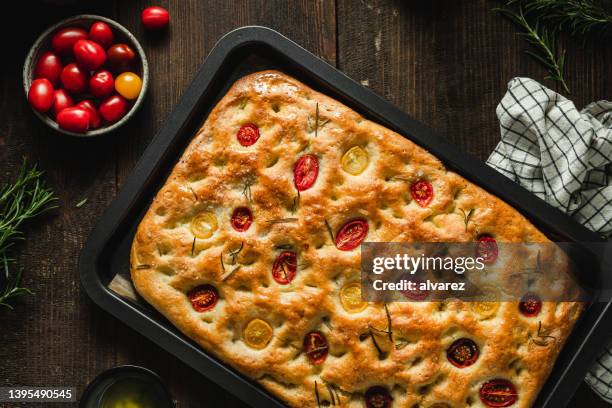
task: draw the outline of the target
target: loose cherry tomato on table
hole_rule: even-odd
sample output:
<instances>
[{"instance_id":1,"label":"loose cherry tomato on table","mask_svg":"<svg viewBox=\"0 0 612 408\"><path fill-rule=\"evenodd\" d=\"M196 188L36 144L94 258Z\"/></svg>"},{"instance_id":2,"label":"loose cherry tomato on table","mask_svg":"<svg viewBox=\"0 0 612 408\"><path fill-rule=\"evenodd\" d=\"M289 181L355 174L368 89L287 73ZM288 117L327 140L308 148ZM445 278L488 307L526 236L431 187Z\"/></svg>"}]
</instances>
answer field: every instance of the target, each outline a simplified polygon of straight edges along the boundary
<instances>
[{"instance_id":1,"label":"loose cherry tomato on table","mask_svg":"<svg viewBox=\"0 0 612 408\"><path fill-rule=\"evenodd\" d=\"M58 124L62 129L73 132L78 133L84 133L89 129L90 115L88 111L79 107L68 107L63 110L58 114L56 119Z\"/></svg>"},{"instance_id":2,"label":"loose cherry tomato on table","mask_svg":"<svg viewBox=\"0 0 612 408\"><path fill-rule=\"evenodd\" d=\"M90 78L89 82L89 86L91 94L96 98L104 98L109 96L113 93L114 89L114 81L113 76L110 71L102 70L97 72Z\"/></svg>"},{"instance_id":3,"label":"loose cherry tomato on table","mask_svg":"<svg viewBox=\"0 0 612 408\"><path fill-rule=\"evenodd\" d=\"M152 30L156 30L164 28L168 25L169 21L169 12L165 9L161 7L157 6L151 6L143 10L141 17L142 23L146 29Z\"/></svg>"},{"instance_id":4,"label":"loose cherry tomato on table","mask_svg":"<svg viewBox=\"0 0 612 408\"><path fill-rule=\"evenodd\" d=\"M62 64L60 58L54 53L50 51L46 51L41 55L36 63L34 70L34 78L44 78L48 79L51 83L55 85L58 81L62 70Z\"/></svg>"},{"instance_id":5,"label":"loose cherry tomato on table","mask_svg":"<svg viewBox=\"0 0 612 408\"><path fill-rule=\"evenodd\" d=\"M73 52L77 62L87 69L92 70L97 69L105 63L107 57L105 51L98 43L88 40L78 40L73 47Z\"/></svg>"},{"instance_id":6,"label":"loose cherry tomato on table","mask_svg":"<svg viewBox=\"0 0 612 408\"><path fill-rule=\"evenodd\" d=\"M76 106L85 110L89 112L90 115L89 126L90 129L95 129L99 127L101 123L101 119L98 111L95 106L91 101L87 100L83 100L76 105Z\"/></svg>"},{"instance_id":7,"label":"loose cherry tomato on table","mask_svg":"<svg viewBox=\"0 0 612 408\"><path fill-rule=\"evenodd\" d=\"M66 90L72 93L83 93L87 90L88 78L88 73L83 69L74 63L70 63L64 67L60 76L62 84Z\"/></svg>"},{"instance_id":8,"label":"loose cherry tomato on table","mask_svg":"<svg viewBox=\"0 0 612 408\"><path fill-rule=\"evenodd\" d=\"M42 78L33 80L28 93L28 102L34 109L40 112L46 112L53 106L54 89L52 84L47 78Z\"/></svg>"},{"instance_id":9,"label":"loose cherry tomato on table","mask_svg":"<svg viewBox=\"0 0 612 408\"><path fill-rule=\"evenodd\" d=\"M100 114L105 121L110 122L115 122L122 118L126 114L128 109L128 105L126 100L122 97L118 95L114 95L104 101L100 104L99 109Z\"/></svg>"},{"instance_id":10,"label":"loose cherry tomato on table","mask_svg":"<svg viewBox=\"0 0 612 408\"><path fill-rule=\"evenodd\" d=\"M100 21L95 23L90 27L89 34L89 39L101 45L105 49L109 47L113 44L114 38L113 32L109 25Z\"/></svg>"},{"instance_id":11,"label":"loose cherry tomato on table","mask_svg":"<svg viewBox=\"0 0 612 408\"><path fill-rule=\"evenodd\" d=\"M132 72L124 72L118 76L115 81L115 88L118 93L125 98L129 100L135 99L139 96L142 86L142 81L139 76Z\"/></svg>"},{"instance_id":12,"label":"loose cherry tomato on table","mask_svg":"<svg viewBox=\"0 0 612 408\"><path fill-rule=\"evenodd\" d=\"M135 52L128 45L124 44L113 44L107 51L108 64L111 70L117 73L128 71L132 68L136 61L137 57Z\"/></svg>"},{"instance_id":13,"label":"loose cherry tomato on table","mask_svg":"<svg viewBox=\"0 0 612 408\"><path fill-rule=\"evenodd\" d=\"M56 116L64 109L73 106L74 104L72 97L63 89L59 89L54 91L53 104L53 110Z\"/></svg>"},{"instance_id":14,"label":"loose cherry tomato on table","mask_svg":"<svg viewBox=\"0 0 612 408\"><path fill-rule=\"evenodd\" d=\"M88 38L88 33L84 29L75 27L69 27L62 29L58 30L53 36L51 42L52 49L58 54L63 56L68 55L72 53L74 44L79 40L86 39Z\"/></svg>"}]
</instances>

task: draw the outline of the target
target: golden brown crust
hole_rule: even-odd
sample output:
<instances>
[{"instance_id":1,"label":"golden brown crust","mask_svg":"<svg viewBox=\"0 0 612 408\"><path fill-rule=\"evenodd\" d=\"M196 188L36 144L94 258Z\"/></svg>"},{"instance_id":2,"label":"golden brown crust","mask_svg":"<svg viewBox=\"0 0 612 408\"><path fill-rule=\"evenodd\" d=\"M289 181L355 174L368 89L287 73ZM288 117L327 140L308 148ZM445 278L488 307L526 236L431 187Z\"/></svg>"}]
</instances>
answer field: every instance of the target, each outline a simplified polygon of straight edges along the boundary
<instances>
[{"instance_id":1,"label":"golden brown crust","mask_svg":"<svg viewBox=\"0 0 612 408\"><path fill-rule=\"evenodd\" d=\"M482 233L492 234L499 242L544 242L546 237L512 207L445 168L438 159L405 138L366 119L340 103L277 71L263 71L245 77L236 82L211 113L156 197L138 229L131 252L132 279L139 293L183 332L209 352L260 383L293 407L316 407L315 380L320 401L331 401L329 384L337 391L342 406L363 407L363 394L369 386L382 385L392 392L395 407L428 407L439 401L454 407L482 406L477 392L482 382L492 378L510 378L520 394L514 407L531 407L581 309L580 304L545 302L538 319L527 319L517 312L517 303L502 303L496 315L483 321L466 304L451 301L444 309L437 303L392 303L393 330L403 347L385 343L384 335L378 343L389 354L382 360L368 335L368 326L386 328L386 315L382 305L371 304L360 313L348 314L339 302L339 290L345 283L359 279L360 251L337 251L325 226L326 220L335 232L345 221L361 216L369 222L368 241L401 242L424 241L470 242ZM318 156L320 173L313 187L301 193L296 208L292 169L297 158L306 152ZM475 365L460 370L449 363L444 352L453 340L468 335L480 346L480 356ZM279 285L271 277L271 267L282 245L291 245L298 254L298 274L290 285ZM323 332L331 346L325 363L314 366L301 350L304 336L313 329ZM255 317L265 320L274 328L271 342L259 351L243 342L243 328ZM185 293L206 282L217 287L221 297L212 311L197 313ZM369 153L369 167L357 177L346 173L340 165L343 153L357 144ZM203 212L215 213L219 227L209 239L195 239L189 227L190 219ZM410 197L409 184L421 178L431 182L435 191L433 201L423 209ZM234 207L249 206L255 219L247 232L235 232L229 221ZM256 123L262 135L254 145L245 147L237 143L236 132L245 123ZM538 323L558 340L539 347L528 340L537 333ZM462 212L474 210L467 227ZM297 217L295 221L276 223L268 221ZM243 248L232 260L231 252Z\"/></svg>"}]
</instances>

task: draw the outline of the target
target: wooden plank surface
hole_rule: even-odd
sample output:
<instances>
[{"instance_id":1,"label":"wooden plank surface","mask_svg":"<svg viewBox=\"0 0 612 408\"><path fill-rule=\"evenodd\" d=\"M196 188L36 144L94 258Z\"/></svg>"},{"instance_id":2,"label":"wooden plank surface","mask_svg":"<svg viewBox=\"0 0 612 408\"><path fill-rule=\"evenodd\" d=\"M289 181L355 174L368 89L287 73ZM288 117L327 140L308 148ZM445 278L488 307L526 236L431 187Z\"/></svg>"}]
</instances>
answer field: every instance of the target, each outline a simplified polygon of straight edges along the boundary
<instances>
[{"instance_id":1,"label":"wooden plank surface","mask_svg":"<svg viewBox=\"0 0 612 408\"><path fill-rule=\"evenodd\" d=\"M4 50L4 63L0 65L0 183L11 179L24 155L47 171L47 179L60 198L61 207L27 229L28 241L18 248L27 286L37 293L18 302L15 312L0 311L0 386L11 385L83 386L104 368L127 363L147 366L158 372L170 386L181 407L205 407L212 401L236 408L244 404L93 305L79 287L77 267L78 254L92 226L111 200L216 41L230 30L245 25L265 25L278 30L441 133L468 152L484 160L500 138L494 109L512 76L523 75L542 80L546 72L522 53L525 46L513 26L490 11L497 3L489 1L315 0L231 0L165 0L157 3L170 9L172 20L170 31L159 36L144 32L139 21L139 12L151 3L143 0L125 1L117 0L58 8L33 1L37 11L33 15L31 3L25 2L11 10L11 19L25 22L17 27L2 27L3 38L11 38ZM113 136L96 140L76 141L51 132L32 115L23 95L20 72L27 49L41 31L60 19L82 12L96 13L118 20L141 40L149 60L152 82L144 106L132 121ZM610 98L612 55L610 47L586 44L570 38L563 41L568 47L568 83L579 106L596 99ZM593 407L602 406L588 389L582 388L572 405ZM82 198L89 198L83 208L74 207Z\"/></svg>"}]
</instances>

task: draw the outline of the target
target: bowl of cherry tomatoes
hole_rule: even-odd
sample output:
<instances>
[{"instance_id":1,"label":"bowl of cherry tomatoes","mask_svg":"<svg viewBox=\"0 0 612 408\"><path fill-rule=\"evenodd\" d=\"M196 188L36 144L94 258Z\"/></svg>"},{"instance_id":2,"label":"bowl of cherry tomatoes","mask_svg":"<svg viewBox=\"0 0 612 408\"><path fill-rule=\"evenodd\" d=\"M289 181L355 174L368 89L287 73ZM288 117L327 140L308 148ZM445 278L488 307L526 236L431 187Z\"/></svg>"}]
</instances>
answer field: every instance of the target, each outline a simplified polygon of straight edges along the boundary
<instances>
[{"instance_id":1,"label":"bowl of cherry tomatoes","mask_svg":"<svg viewBox=\"0 0 612 408\"><path fill-rule=\"evenodd\" d=\"M110 133L128 121L142 104L148 86L149 74L147 59L139 42L126 28L111 19L94 15L79 15L64 20L45 31L35 42L26 58L23 71L23 85L29 103L36 115L49 126L57 131L71 136L90 137Z\"/></svg>"}]
</instances>

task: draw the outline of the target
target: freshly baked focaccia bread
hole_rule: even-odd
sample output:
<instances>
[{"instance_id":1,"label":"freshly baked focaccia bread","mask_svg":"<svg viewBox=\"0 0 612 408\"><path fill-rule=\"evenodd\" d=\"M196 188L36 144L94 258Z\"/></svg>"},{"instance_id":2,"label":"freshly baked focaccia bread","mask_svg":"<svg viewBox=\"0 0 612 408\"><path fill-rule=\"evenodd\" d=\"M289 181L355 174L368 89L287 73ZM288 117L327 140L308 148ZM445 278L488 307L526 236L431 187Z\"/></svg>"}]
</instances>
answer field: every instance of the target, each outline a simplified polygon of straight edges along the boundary
<instances>
[{"instance_id":1,"label":"freshly baked focaccia bread","mask_svg":"<svg viewBox=\"0 0 612 408\"><path fill-rule=\"evenodd\" d=\"M136 233L131 252L132 281L140 295L206 351L256 381L291 407L333 406L374 408L521 407L532 406L581 310L580 302L542 302L535 297L525 302L400 302L380 304L362 302L360 290L360 242L481 242L494 249L497 242L546 242L547 238L513 208L451 171L424 149L279 71L262 71L240 78L212 111L152 203ZM497 261L509 261L501 250Z\"/></svg>"}]
</instances>

